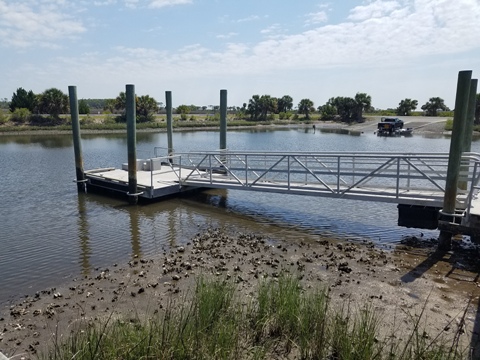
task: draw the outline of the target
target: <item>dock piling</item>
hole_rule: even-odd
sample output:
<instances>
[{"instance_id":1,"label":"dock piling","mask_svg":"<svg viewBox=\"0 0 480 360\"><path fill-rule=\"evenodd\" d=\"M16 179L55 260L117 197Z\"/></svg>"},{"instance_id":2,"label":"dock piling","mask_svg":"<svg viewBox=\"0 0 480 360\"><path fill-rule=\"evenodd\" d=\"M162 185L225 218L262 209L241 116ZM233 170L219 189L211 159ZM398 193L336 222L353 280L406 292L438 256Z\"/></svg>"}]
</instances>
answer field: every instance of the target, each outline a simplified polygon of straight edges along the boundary
<instances>
[{"instance_id":1,"label":"dock piling","mask_svg":"<svg viewBox=\"0 0 480 360\"><path fill-rule=\"evenodd\" d=\"M167 91L165 92L166 102L166 112L167 130L168 156L172 156L174 151L173 148L173 134L172 113L172 95L171 91ZM169 158L169 162L172 163L172 158Z\"/></svg>"},{"instance_id":2,"label":"dock piling","mask_svg":"<svg viewBox=\"0 0 480 360\"><path fill-rule=\"evenodd\" d=\"M226 134L227 132L227 90L223 89L224 90L220 90L220 150L226 150L227 148Z\"/></svg>"},{"instance_id":3,"label":"dock piling","mask_svg":"<svg viewBox=\"0 0 480 360\"><path fill-rule=\"evenodd\" d=\"M472 137L473 133L473 128L475 117L476 96L477 92L478 79L472 79L470 84L470 88L468 106L466 117L467 117L465 132L464 152L470 152L471 150Z\"/></svg>"},{"instance_id":4,"label":"dock piling","mask_svg":"<svg viewBox=\"0 0 480 360\"><path fill-rule=\"evenodd\" d=\"M135 204L138 202L137 183L137 167L136 144L136 112L135 89L134 85L126 85L126 110L127 132L128 160L128 188L129 204Z\"/></svg>"},{"instance_id":5,"label":"dock piling","mask_svg":"<svg viewBox=\"0 0 480 360\"><path fill-rule=\"evenodd\" d=\"M467 111L469 100L469 95L471 83L472 70L460 71L458 75L454 116L452 135L450 146L448 167L447 172L443 208L440 213L440 221L455 223L456 198L461 158L462 154L466 120L467 120ZM441 230L439 236L439 242L438 246L439 250L451 250L451 244L452 232L445 230Z\"/></svg>"},{"instance_id":6,"label":"dock piling","mask_svg":"<svg viewBox=\"0 0 480 360\"><path fill-rule=\"evenodd\" d=\"M471 147L473 132L474 118L475 114L476 96L477 87L478 79L472 79L470 85L469 99L467 112L466 117L466 121L464 133L463 148L462 152L471 152ZM462 175L459 180L458 188L462 190L467 190L468 182L468 178L469 164L467 163L461 165L460 172Z\"/></svg>"},{"instance_id":7,"label":"dock piling","mask_svg":"<svg viewBox=\"0 0 480 360\"><path fill-rule=\"evenodd\" d=\"M74 150L75 161L76 175L76 179L78 192L86 192L86 179L84 170L80 134L79 114L78 107L77 93L76 86L68 86L69 94L69 98L71 114L72 123L72 127Z\"/></svg>"}]
</instances>

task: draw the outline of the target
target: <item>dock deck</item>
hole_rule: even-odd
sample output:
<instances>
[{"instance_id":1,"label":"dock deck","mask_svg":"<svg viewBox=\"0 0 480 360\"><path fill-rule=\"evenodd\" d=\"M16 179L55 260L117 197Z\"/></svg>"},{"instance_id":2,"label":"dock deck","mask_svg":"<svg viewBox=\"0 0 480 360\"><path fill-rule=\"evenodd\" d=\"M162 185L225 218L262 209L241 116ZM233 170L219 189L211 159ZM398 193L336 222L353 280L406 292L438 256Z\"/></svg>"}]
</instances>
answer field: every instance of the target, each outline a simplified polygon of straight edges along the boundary
<instances>
[{"instance_id":1,"label":"dock deck","mask_svg":"<svg viewBox=\"0 0 480 360\"><path fill-rule=\"evenodd\" d=\"M187 187L182 187L180 181L181 171L181 167L176 165L164 165L157 169L151 170L137 170L137 187L140 198L151 199L155 199L174 194L187 190ZM102 169L94 169L85 171L85 175L88 181L89 187L99 188L111 192L128 195L128 188L129 178L128 170L124 168L120 169L112 168L104 168Z\"/></svg>"}]
</instances>

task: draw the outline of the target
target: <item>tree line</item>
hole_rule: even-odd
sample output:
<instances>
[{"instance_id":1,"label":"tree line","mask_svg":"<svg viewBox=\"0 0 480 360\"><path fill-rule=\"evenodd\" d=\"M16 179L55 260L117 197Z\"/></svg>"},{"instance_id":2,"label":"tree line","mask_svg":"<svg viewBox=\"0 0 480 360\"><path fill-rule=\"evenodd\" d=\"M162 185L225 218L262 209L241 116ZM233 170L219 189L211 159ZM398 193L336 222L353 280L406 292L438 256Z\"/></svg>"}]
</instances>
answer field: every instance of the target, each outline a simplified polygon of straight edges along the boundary
<instances>
[{"instance_id":1,"label":"tree line","mask_svg":"<svg viewBox=\"0 0 480 360\"><path fill-rule=\"evenodd\" d=\"M353 97L338 96L330 98L325 104L315 108L313 101L307 98L301 99L295 107L292 97L287 95L278 98L268 95L254 95L241 107L229 107L228 111L236 113L237 118L249 119L253 121L263 121L274 119L276 115L281 119L297 118L302 114L306 120L311 119L311 114L317 111L321 120L337 120L346 122L363 121L363 113L373 111L371 95L359 92ZM13 94L8 106L13 120L19 122L26 122L33 117L40 117L44 114L49 114L49 119L55 122L60 121L60 115L69 113L69 101L68 96L60 90L55 88L50 88L40 94L36 94L19 87ZM126 95L122 91L115 99L79 99L79 114L90 114L90 108L101 109L104 113L115 114L118 122L125 121L125 109ZM156 115L162 108L163 103L159 103L152 97L148 95L136 96L136 110L138 122L144 122L153 121ZM432 97L420 108L426 116L436 116L442 111L450 111L441 97ZM407 98L400 101L395 111L398 116L409 116L418 108L418 100ZM175 109L176 113L181 115L184 120L187 114L197 111L206 111L210 108L215 112L220 107L211 105L208 107L182 104ZM475 124L480 124L480 94L476 94Z\"/></svg>"}]
</instances>

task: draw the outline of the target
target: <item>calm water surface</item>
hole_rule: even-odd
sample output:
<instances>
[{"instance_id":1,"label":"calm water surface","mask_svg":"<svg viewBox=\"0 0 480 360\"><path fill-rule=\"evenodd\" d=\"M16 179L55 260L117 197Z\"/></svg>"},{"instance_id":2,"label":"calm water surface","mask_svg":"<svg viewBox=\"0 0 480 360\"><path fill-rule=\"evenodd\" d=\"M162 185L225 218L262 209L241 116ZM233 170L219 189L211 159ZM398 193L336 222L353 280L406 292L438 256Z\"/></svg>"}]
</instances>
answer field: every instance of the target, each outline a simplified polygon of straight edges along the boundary
<instances>
[{"instance_id":1,"label":"calm water surface","mask_svg":"<svg viewBox=\"0 0 480 360\"><path fill-rule=\"evenodd\" d=\"M273 238L287 238L290 242L321 235L333 235L357 240L368 239L383 245L397 243L405 236L419 234L421 230L397 227L397 205L381 203L318 198L303 196L213 190L188 198L172 199L149 205L129 206L121 201L90 194L77 194L73 180L75 176L72 136L1 136L0 141L0 182L2 193L0 204L0 303L21 295L63 283L68 278L95 273L96 268L110 266L114 263L128 261L133 255L146 256L166 250L172 245L187 242L195 233L208 226L234 227L242 231L262 232ZM421 136L388 138L367 134L356 136L319 132L313 133L311 129L284 129L280 130L259 130L229 131L227 138L228 148L235 150L315 151L372 151L449 152L450 138L426 138ZM116 167L127 161L127 141L125 135L82 136L83 155L85 168ZM173 138L175 150L179 152L194 150L216 150L219 145L219 132L176 132ZM167 139L165 133L137 133L137 154L139 158L153 157L153 147L158 146L166 147ZM471 151L480 151L480 142L475 141ZM428 236L438 236L437 231L422 231Z\"/></svg>"}]
</instances>

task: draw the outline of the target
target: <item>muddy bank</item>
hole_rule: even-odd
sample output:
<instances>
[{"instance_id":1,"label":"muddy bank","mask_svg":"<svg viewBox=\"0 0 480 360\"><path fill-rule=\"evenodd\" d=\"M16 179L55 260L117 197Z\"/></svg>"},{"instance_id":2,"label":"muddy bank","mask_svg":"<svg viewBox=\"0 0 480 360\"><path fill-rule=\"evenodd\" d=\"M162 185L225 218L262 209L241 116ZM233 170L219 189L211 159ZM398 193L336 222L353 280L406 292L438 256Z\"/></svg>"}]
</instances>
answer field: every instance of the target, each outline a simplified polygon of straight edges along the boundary
<instances>
[{"instance_id":1,"label":"muddy bank","mask_svg":"<svg viewBox=\"0 0 480 360\"><path fill-rule=\"evenodd\" d=\"M434 253L435 239L410 239L393 251L378 250L369 242L352 242L321 238L312 241L286 242L259 234L233 233L219 229L208 229L168 252L147 258L137 258L125 264L116 264L97 270L95 276L77 279L56 288L45 290L3 306L0 317L0 351L9 356L21 354L18 358L33 359L46 347L64 339L71 332L94 323L118 316L133 320L142 319L165 308L169 302L184 301L198 276L210 276L233 280L241 297L247 303L260 279L277 277L284 272L300 277L304 289L323 287L329 288L332 304L347 304L357 308L369 301L383 316L385 333L390 333L396 327L395 333L400 339L412 325L410 320L425 310L425 336L434 337L441 333L451 337L460 328L462 344L468 345L478 329L480 317L477 313L479 290L476 250L459 250L441 255Z\"/></svg>"}]
</instances>

